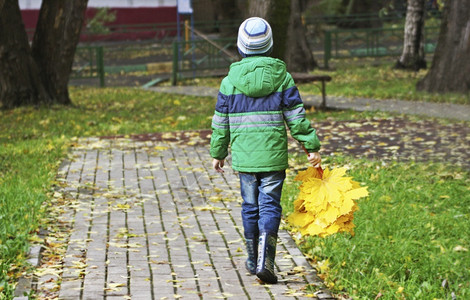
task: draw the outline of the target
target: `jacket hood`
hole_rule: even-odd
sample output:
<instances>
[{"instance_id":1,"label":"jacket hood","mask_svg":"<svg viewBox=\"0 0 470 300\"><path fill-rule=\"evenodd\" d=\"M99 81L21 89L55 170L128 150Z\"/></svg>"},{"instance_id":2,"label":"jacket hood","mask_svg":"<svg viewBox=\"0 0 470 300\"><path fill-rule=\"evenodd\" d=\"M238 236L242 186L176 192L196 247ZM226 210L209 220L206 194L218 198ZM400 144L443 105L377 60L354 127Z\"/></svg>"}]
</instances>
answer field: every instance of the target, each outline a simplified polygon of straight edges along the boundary
<instances>
[{"instance_id":1,"label":"jacket hood","mask_svg":"<svg viewBox=\"0 0 470 300\"><path fill-rule=\"evenodd\" d=\"M285 63L279 59L261 56L254 56L245 58L238 62L231 64L228 76L229 81L239 90L244 94L250 97L260 97L269 95L278 90L278 89L284 81L287 75Z\"/></svg>"}]
</instances>

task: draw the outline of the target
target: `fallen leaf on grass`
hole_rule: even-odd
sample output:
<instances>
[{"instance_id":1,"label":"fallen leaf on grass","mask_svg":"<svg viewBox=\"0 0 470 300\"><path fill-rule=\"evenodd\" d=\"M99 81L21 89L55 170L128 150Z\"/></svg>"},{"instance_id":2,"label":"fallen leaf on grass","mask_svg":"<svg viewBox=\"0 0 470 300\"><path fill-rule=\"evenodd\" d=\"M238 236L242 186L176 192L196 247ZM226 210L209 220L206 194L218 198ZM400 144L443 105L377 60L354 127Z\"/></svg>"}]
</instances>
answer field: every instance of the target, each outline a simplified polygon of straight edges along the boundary
<instances>
[{"instance_id":1,"label":"fallen leaf on grass","mask_svg":"<svg viewBox=\"0 0 470 300\"><path fill-rule=\"evenodd\" d=\"M458 252L468 252L468 249L460 245L459 245L455 247L454 246L453 251Z\"/></svg>"}]
</instances>

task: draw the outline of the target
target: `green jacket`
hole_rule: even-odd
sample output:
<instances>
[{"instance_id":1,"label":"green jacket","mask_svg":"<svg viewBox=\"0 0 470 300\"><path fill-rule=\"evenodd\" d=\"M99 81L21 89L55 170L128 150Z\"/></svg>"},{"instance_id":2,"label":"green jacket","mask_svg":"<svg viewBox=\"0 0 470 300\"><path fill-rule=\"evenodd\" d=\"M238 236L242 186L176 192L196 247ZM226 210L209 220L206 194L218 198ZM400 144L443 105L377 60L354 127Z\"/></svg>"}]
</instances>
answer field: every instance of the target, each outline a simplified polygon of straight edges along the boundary
<instances>
[{"instance_id":1,"label":"green jacket","mask_svg":"<svg viewBox=\"0 0 470 300\"><path fill-rule=\"evenodd\" d=\"M297 88L283 61L273 58L261 56L245 58L231 65L229 73L222 81L212 122L212 132L210 153L213 158L220 159L225 159L228 154L228 147L231 147L233 169L242 172L264 172L284 170L288 167L287 136L286 124L290 131L292 136L301 143L311 152L317 152L320 148L320 143L315 130L305 118L305 110Z\"/></svg>"}]
</instances>

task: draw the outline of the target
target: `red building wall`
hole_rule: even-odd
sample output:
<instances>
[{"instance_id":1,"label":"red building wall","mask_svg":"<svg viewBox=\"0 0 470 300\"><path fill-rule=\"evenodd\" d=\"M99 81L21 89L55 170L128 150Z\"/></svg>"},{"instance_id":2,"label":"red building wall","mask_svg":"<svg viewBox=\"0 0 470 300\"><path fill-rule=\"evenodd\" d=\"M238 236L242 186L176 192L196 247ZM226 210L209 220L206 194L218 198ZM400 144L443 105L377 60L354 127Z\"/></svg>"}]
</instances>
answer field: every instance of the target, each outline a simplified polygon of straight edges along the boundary
<instances>
[{"instance_id":1,"label":"red building wall","mask_svg":"<svg viewBox=\"0 0 470 300\"><path fill-rule=\"evenodd\" d=\"M116 8L110 8L111 11L116 13L116 20L107 24L111 32L109 34L93 35L87 34L85 27L82 31L82 41L107 40L133 40L159 38L169 35L176 35L176 29L177 11L176 7L146 7L124 8L120 7ZM21 11L24 24L31 38L38 19L39 10L31 9L25 9ZM86 14L86 19L90 19L95 15L97 8L92 7L87 9Z\"/></svg>"}]
</instances>

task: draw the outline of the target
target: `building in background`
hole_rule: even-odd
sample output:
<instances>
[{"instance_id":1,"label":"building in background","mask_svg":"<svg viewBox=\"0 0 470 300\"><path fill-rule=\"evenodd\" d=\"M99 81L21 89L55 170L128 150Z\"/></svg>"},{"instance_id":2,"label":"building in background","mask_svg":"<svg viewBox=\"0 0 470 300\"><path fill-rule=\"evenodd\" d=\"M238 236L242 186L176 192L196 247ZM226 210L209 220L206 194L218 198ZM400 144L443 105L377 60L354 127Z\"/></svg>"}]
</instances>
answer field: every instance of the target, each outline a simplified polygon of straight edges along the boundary
<instances>
[{"instance_id":1,"label":"building in background","mask_svg":"<svg viewBox=\"0 0 470 300\"><path fill-rule=\"evenodd\" d=\"M98 10L105 7L109 9L109 12L115 15L114 21L108 22L106 24L110 31L108 34L86 34L86 30L82 31L82 41L103 40L120 40L124 39L129 40L148 39L175 34L175 30L164 24L175 24L177 19L177 9L176 11L177 0L89 0L85 19L89 20L93 18ZM31 38L37 22L42 0L19 0L19 3L25 27Z\"/></svg>"}]
</instances>

